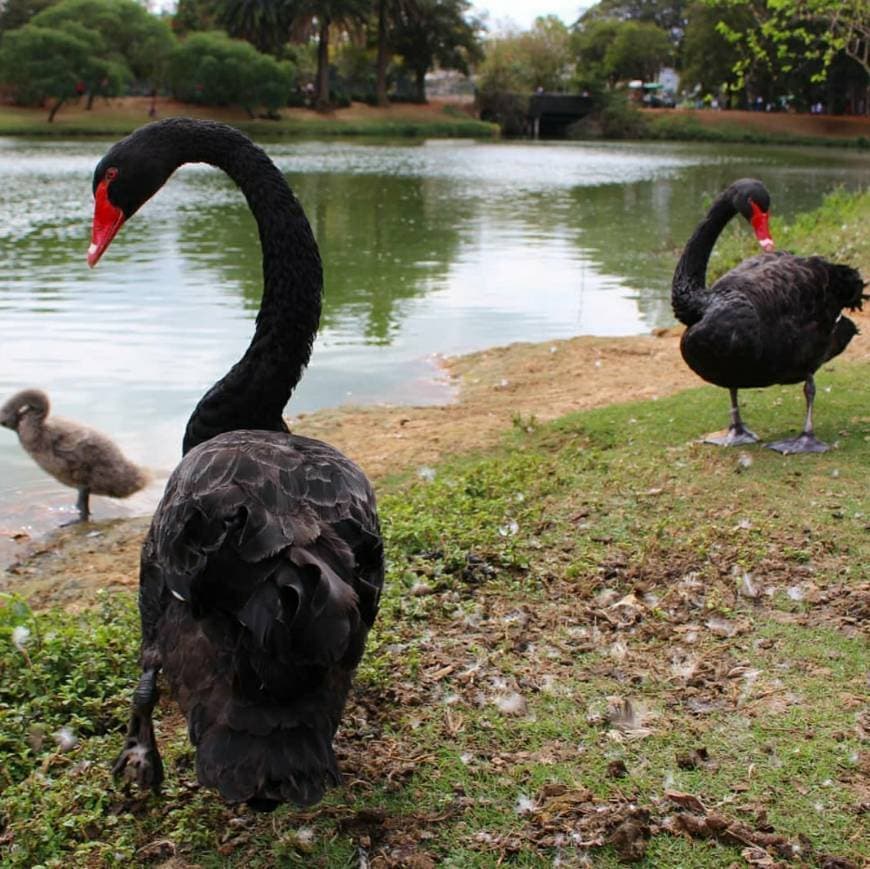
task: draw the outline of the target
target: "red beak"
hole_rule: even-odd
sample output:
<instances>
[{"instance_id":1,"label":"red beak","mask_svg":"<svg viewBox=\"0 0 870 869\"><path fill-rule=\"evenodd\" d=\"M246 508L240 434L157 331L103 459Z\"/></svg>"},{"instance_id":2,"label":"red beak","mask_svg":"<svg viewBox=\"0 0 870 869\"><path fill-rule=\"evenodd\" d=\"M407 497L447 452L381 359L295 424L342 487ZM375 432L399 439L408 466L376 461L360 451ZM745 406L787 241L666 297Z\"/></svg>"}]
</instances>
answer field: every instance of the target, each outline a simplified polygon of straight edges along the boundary
<instances>
[{"instance_id":1,"label":"red beak","mask_svg":"<svg viewBox=\"0 0 870 869\"><path fill-rule=\"evenodd\" d=\"M91 244L88 249L87 256L87 262L91 268L95 266L125 220L124 212L109 201L107 192L108 182L104 179L98 184L95 194L95 202Z\"/></svg>"},{"instance_id":2,"label":"red beak","mask_svg":"<svg viewBox=\"0 0 870 869\"><path fill-rule=\"evenodd\" d=\"M771 252L775 249L775 244L770 235L768 221L769 223L769 214L761 209L755 202L750 199L750 205L752 212L751 220L750 221L759 244L763 247L766 252Z\"/></svg>"}]
</instances>

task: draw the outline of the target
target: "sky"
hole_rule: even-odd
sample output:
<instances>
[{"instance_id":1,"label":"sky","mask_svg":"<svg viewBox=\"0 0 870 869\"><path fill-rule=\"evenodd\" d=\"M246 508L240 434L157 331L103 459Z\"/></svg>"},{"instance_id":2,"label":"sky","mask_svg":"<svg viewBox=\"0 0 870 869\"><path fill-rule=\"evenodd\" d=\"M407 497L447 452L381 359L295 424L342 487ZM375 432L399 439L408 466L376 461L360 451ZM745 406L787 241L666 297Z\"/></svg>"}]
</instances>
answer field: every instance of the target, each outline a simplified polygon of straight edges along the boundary
<instances>
[{"instance_id":1,"label":"sky","mask_svg":"<svg viewBox=\"0 0 870 869\"><path fill-rule=\"evenodd\" d=\"M491 32L505 29L505 23L511 21L522 29L530 28L535 18L543 15L554 14L561 18L568 25L572 24L579 16L581 8L588 8L595 0L472 0L474 11L478 14L488 11L489 28Z\"/></svg>"}]
</instances>

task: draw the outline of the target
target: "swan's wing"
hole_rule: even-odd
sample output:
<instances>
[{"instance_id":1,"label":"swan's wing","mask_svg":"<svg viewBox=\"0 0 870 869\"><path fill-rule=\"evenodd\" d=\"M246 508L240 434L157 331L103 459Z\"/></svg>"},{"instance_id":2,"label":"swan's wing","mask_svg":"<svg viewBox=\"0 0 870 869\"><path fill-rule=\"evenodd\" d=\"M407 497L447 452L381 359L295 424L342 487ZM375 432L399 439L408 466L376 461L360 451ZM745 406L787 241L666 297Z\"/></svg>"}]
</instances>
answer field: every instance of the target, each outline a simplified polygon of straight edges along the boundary
<instances>
[{"instance_id":1,"label":"swan's wing","mask_svg":"<svg viewBox=\"0 0 870 869\"><path fill-rule=\"evenodd\" d=\"M360 645L376 615L383 578L383 552L373 493L362 471L341 453L318 441L270 432L232 432L214 438L187 454L170 479L143 549L141 603L145 639L156 631L157 622L171 596L186 601L197 614L219 609L243 623L265 648L272 642L287 646L278 625L295 624L292 642L304 644L308 653L324 660L351 652L350 646ZM354 626L360 619L365 629Z\"/></svg>"},{"instance_id":2,"label":"swan's wing","mask_svg":"<svg viewBox=\"0 0 870 869\"><path fill-rule=\"evenodd\" d=\"M863 284L858 273L849 267L831 263L820 257L799 257L782 251L753 257L741 263L717 281L710 289L714 294L732 299L738 295L749 301L762 317L793 319L793 328L802 328L812 323L823 329L831 329L843 307L858 307L861 303L861 288Z\"/></svg>"}]
</instances>

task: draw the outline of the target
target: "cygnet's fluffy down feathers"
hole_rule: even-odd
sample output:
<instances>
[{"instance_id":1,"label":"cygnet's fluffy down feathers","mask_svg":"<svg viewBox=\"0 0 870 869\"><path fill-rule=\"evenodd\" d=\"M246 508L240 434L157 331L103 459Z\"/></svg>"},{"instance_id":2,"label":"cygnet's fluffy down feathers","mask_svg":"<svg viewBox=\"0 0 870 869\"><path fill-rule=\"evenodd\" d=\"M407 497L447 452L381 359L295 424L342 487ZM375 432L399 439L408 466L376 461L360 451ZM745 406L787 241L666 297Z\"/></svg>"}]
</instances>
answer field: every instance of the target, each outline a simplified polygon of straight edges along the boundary
<instances>
[{"instance_id":1,"label":"cygnet's fluffy down feathers","mask_svg":"<svg viewBox=\"0 0 870 869\"><path fill-rule=\"evenodd\" d=\"M105 435L79 423L54 416L48 417L50 407L47 395L40 390L28 389L13 395L0 410L0 424L16 431L22 446L40 467L64 485L87 489L94 494L120 498L128 497L143 487L148 481L147 473L125 457L119 448Z\"/></svg>"},{"instance_id":2,"label":"cygnet's fluffy down feathers","mask_svg":"<svg viewBox=\"0 0 870 869\"><path fill-rule=\"evenodd\" d=\"M220 435L192 450L172 476L143 550L140 601L143 624L143 656L156 651L173 691L188 719L191 739L197 747L197 771L201 784L217 787L228 801L315 803L339 776L331 744L352 678L376 614L383 577L383 554L373 496L364 474L340 453L322 442L281 433L252 431Z\"/></svg>"}]
</instances>

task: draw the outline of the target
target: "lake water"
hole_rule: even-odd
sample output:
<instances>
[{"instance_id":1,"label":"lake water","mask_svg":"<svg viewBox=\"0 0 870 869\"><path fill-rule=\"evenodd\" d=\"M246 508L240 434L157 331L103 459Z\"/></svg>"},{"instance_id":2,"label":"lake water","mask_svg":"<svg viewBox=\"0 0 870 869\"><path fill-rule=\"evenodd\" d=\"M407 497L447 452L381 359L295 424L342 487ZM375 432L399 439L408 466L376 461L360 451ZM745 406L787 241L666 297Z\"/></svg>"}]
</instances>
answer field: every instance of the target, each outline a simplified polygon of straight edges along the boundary
<instances>
[{"instance_id":1,"label":"lake water","mask_svg":"<svg viewBox=\"0 0 870 869\"><path fill-rule=\"evenodd\" d=\"M772 192L774 213L786 216L815 206L836 184L855 189L870 184L870 159L844 150L664 144L487 143L466 141L430 141L418 143L285 142L266 146L297 193L313 225L325 263L325 308L311 364L289 407L289 414L345 403L427 403L447 397L433 358L521 340L536 341L579 334L626 335L670 324L669 283L679 249L715 193L739 176L759 176ZM0 401L27 385L47 390L58 413L109 432L131 457L159 472L155 486L127 501L93 500L96 518L147 512L157 502L166 474L179 459L182 429L199 396L241 355L250 337L260 294L260 256L255 225L240 194L223 174L205 166L186 167L124 227L96 270L84 264L92 214L91 172L110 142L0 139L0 324ZM37 534L71 517L75 494L42 473L21 450L13 433L0 429L0 556L9 536L22 529Z\"/></svg>"}]
</instances>

